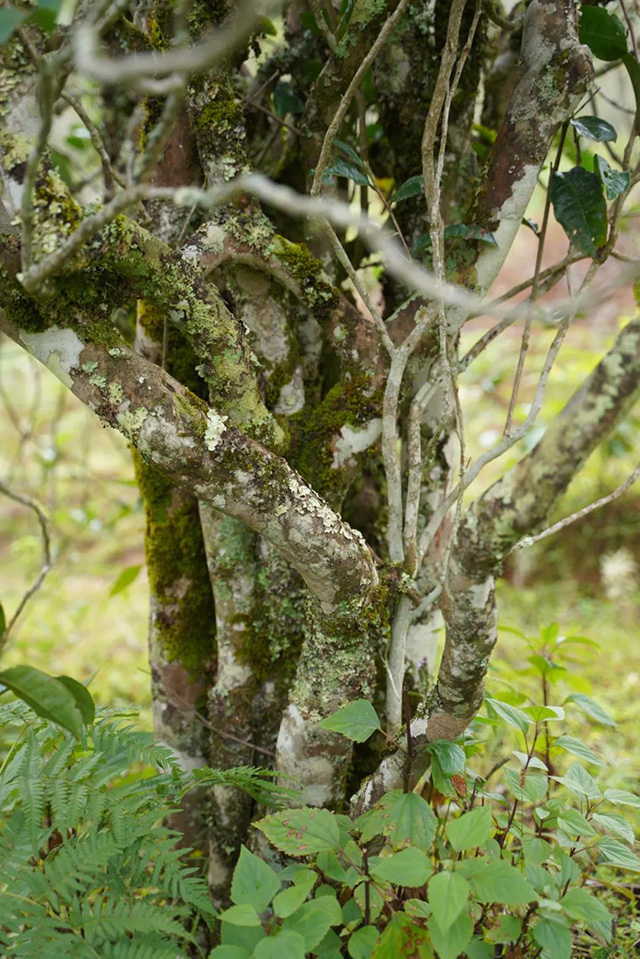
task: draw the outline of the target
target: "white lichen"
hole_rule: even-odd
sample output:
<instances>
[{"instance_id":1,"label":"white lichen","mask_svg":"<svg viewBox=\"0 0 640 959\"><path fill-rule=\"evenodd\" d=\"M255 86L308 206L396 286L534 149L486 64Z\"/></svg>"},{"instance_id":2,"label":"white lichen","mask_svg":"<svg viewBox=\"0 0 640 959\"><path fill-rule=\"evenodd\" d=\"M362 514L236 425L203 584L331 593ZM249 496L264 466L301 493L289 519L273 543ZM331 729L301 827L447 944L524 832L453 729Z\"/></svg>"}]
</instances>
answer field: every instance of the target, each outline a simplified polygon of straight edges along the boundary
<instances>
[{"instance_id":1,"label":"white lichen","mask_svg":"<svg viewBox=\"0 0 640 959\"><path fill-rule=\"evenodd\" d=\"M72 388L74 379L69 375L71 370L80 368L79 361L84 348L84 344L73 330L53 326L40 333L28 333L24 331L20 331L20 339L30 353L46 366L68 388Z\"/></svg>"},{"instance_id":2,"label":"white lichen","mask_svg":"<svg viewBox=\"0 0 640 959\"><path fill-rule=\"evenodd\" d=\"M228 419L227 415L221 415L210 409L207 413L207 428L205 434L205 445L209 451L214 451L218 446L222 436L227 428L226 424Z\"/></svg>"}]
</instances>

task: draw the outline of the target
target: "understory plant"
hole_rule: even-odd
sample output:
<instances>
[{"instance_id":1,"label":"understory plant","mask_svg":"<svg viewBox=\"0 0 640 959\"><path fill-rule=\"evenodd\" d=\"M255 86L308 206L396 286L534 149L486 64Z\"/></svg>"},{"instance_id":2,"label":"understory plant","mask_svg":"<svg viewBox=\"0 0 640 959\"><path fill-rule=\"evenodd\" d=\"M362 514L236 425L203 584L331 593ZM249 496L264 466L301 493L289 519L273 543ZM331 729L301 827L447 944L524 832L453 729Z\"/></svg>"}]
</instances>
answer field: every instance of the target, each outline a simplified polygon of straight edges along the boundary
<instances>
[{"instance_id":1,"label":"understory plant","mask_svg":"<svg viewBox=\"0 0 640 959\"><path fill-rule=\"evenodd\" d=\"M287 863L279 871L244 847L234 874L230 907L219 916L221 944L212 950L212 959L256 959L285 958L418 959L492 959L498 955L512 959L568 959L579 954L602 958L626 955L617 948L616 920L630 896L619 876L640 871L640 860L633 851L634 830L623 811L640 809L640 797L626 790L601 787L591 770L606 765L587 743L564 731L566 709L578 709L605 727L616 725L603 708L583 693L571 692L570 664L576 649L597 645L582 637L562 637L555 623L527 642L529 654L523 670L538 678L539 697L514 692L486 697L484 711L459 742L434 741L414 755L410 738L406 746L416 773L425 768L415 787L413 774L402 789L389 790L372 808L355 818L312 807L283 810L254 823ZM382 732L379 718L369 701L357 700L333 714L324 725L358 743ZM489 766L491 746L506 733L515 737L513 753ZM552 705L555 690L562 691L563 705Z\"/></svg>"}]
</instances>

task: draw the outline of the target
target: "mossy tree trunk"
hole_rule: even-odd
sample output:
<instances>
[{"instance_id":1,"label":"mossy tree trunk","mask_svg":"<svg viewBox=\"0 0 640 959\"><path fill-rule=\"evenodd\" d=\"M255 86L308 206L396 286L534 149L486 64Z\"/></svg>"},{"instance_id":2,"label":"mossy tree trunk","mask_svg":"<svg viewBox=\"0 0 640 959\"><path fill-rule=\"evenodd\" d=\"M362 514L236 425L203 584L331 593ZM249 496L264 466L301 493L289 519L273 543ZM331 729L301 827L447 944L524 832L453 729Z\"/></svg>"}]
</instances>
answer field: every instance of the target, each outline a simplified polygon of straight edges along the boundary
<instances>
[{"instance_id":1,"label":"mossy tree trunk","mask_svg":"<svg viewBox=\"0 0 640 959\"><path fill-rule=\"evenodd\" d=\"M570 0L535 0L508 21L473 1L355 2L341 20L330 2L320 22L299 2L288 9L282 43L273 45L264 21L207 61L198 58L237 20L234 5L195 0L184 22L173 22L171 5L160 0L95 24L87 2L88 31L103 31L106 52L84 57L79 21L45 36L30 22L1 48L4 132L0 135L0 163L9 228L1 237L1 329L49 367L88 407L130 441L147 514L147 553L151 594L150 654L156 730L187 764L270 764L298 780L309 803L359 809L418 774L401 750L357 747L319 727L320 720L350 700L369 698L395 736L405 719L403 687L409 688L414 742L459 736L476 712L496 631L495 578L508 551L522 537L541 528L582 461L628 409L640 386L639 322L629 324L585 386L535 449L478 501L464 508L452 489L465 469L456 382L459 331L490 289L511 247L558 130L567 121L593 76L590 57L577 38L578 5ZM231 871L254 811L245 796L192 796L183 818L189 844L207 856L215 903L225 903ZM75 85L91 108L106 183L92 196L67 170L62 180L47 145L49 114L66 83ZM355 203L375 221L387 220L401 240L372 261L365 243L376 244L376 229L351 229ZM391 186L422 173L424 182L400 204L390 201ZM443 618L447 637L440 671L434 675L434 631ZM598 251L596 267L612 249L620 219L612 208L610 245ZM475 229L451 239L444 227L466 225ZM239 179L241 184L212 201L212 191ZM300 222L301 210L315 215L315 230ZM272 180L245 178L254 169Z\"/></svg>"}]
</instances>

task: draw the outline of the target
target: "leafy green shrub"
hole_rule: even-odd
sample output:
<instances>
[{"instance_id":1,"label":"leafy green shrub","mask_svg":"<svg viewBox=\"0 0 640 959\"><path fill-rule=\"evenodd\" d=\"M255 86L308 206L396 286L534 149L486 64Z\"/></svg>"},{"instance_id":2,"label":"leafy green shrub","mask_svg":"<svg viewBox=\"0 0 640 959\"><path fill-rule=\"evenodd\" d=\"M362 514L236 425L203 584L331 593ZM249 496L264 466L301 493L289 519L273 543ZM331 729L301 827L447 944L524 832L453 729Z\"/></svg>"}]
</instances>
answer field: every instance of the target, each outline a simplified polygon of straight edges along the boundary
<instances>
[{"instance_id":1,"label":"leafy green shrub","mask_svg":"<svg viewBox=\"0 0 640 959\"><path fill-rule=\"evenodd\" d=\"M429 768L420 792L393 790L357 820L322 809L300 808L277 812L256 824L276 849L295 860L279 872L244 849L235 871L231 894L233 905L219 916L221 945L212 950L212 959L303 959L309 955L324 959L394 959L405 956L417 959L491 959L498 954L520 959L571 959L579 938L598 959L616 955L615 922L618 871L640 871L632 826L619 810L640 807L639 797L622 789L602 789L587 767L604 764L583 741L558 731L566 706L578 708L595 722L614 725L606 711L582 693L568 693L563 706L549 705L555 680L566 671L561 662L570 647L591 642L580 637L563 638L554 624L530 642L529 666L539 678L543 704L513 705L505 700L487 696L485 713L461 743L441 741L427 745ZM381 727L372 705L363 700L345 706L323 724L360 743ZM496 764L484 777L470 767L484 753L493 728L503 738L506 727L519 739L513 762Z\"/></svg>"},{"instance_id":2,"label":"leafy green shrub","mask_svg":"<svg viewBox=\"0 0 640 959\"><path fill-rule=\"evenodd\" d=\"M5 959L177 959L188 947L201 954L194 933L199 922L211 924L214 916L205 883L181 858L186 850L177 848L179 834L164 827L163 820L192 786L208 782L244 788L261 801L272 804L284 795L265 772L245 767L222 773L206 769L187 774L180 770L169 749L154 744L152 735L135 729L121 712L103 711L91 726L77 730L78 736L35 714L23 701L0 705L0 727L13 743L0 768L0 956Z\"/></svg>"}]
</instances>

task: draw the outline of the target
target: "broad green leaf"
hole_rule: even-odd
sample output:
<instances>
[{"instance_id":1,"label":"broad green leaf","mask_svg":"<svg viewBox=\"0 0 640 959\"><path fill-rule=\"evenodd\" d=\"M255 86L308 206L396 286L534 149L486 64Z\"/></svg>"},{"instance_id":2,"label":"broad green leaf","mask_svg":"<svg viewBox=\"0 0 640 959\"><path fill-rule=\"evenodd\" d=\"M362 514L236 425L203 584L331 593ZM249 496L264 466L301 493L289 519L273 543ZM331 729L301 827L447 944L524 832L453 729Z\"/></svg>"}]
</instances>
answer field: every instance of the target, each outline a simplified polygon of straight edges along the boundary
<instances>
[{"instance_id":1,"label":"broad green leaf","mask_svg":"<svg viewBox=\"0 0 640 959\"><path fill-rule=\"evenodd\" d=\"M305 105L293 90L290 84L284 81L279 80L274 90L274 106L278 116L283 117L287 114L292 114L303 113L305 109Z\"/></svg>"},{"instance_id":2,"label":"broad green leaf","mask_svg":"<svg viewBox=\"0 0 640 959\"><path fill-rule=\"evenodd\" d=\"M41 29L46 32L50 32L55 28L59 11L61 6L62 0L38 0L37 8L32 12L32 18Z\"/></svg>"},{"instance_id":3,"label":"broad green leaf","mask_svg":"<svg viewBox=\"0 0 640 959\"><path fill-rule=\"evenodd\" d=\"M603 796L595 780L581 764L575 761L563 777L551 777L562 784L574 794L581 798L585 797L589 799L598 799Z\"/></svg>"},{"instance_id":4,"label":"broad green leaf","mask_svg":"<svg viewBox=\"0 0 640 959\"><path fill-rule=\"evenodd\" d=\"M487 805L476 808L449 822L446 829L447 837L454 850L458 852L475 848L482 845L490 838L493 833L491 807Z\"/></svg>"},{"instance_id":5,"label":"broad green leaf","mask_svg":"<svg viewBox=\"0 0 640 959\"><path fill-rule=\"evenodd\" d=\"M636 114L635 118L636 128L640 127L640 65L632 53L627 52L622 56L622 61L628 73L633 89L636 102Z\"/></svg>"},{"instance_id":6,"label":"broad green leaf","mask_svg":"<svg viewBox=\"0 0 640 959\"><path fill-rule=\"evenodd\" d=\"M635 835L632 826L622 815L611 813L594 813L592 818L597 823L605 830L612 833L617 836L632 844L635 842Z\"/></svg>"},{"instance_id":7,"label":"broad green leaf","mask_svg":"<svg viewBox=\"0 0 640 959\"><path fill-rule=\"evenodd\" d=\"M305 949L310 951L321 942L331 926L338 925L342 923L342 911L336 898L322 897L305 903L294 913L285 919L283 923L283 929L297 933L303 938Z\"/></svg>"},{"instance_id":8,"label":"broad green leaf","mask_svg":"<svg viewBox=\"0 0 640 959\"><path fill-rule=\"evenodd\" d=\"M536 898L536 894L533 888L516 868L501 860L489 862L483 859L467 860L457 868L469 881L472 891L472 898L482 903L496 903L504 905L520 905L530 902Z\"/></svg>"},{"instance_id":9,"label":"broad green leaf","mask_svg":"<svg viewBox=\"0 0 640 959\"><path fill-rule=\"evenodd\" d=\"M274 914L281 918L285 918L297 910L307 898L318 877L314 870L296 867L294 877L294 885L277 894L273 900ZM279 879L284 877L278 874Z\"/></svg>"},{"instance_id":10,"label":"broad green leaf","mask_svg":"<svg viewBox=\"0 0 640 959\"><path fill-rule=\"evenodd\" d=\"M141 564L135 564L126 568L120 573L112 587L109 594L110 596L114 596L123 591L137 579L141 569Z\"/></svg>"},{"instance_id":11,"label":"broad green leaf","mask_svg":"<svg viewBox=\"0 0 640 959\"><path fill-rule=\"evenodd\" d=\"M569 836L576 838L579 836L586 837L596 835L596 832L586 818L575 809L569 808L558 814L558 823Z\"/></svg>"},{"instance_id":12,"label":"broad green leaf","mask_svg":"<svg viewBox=\"0 0 640 959\"><path fill-rule=\"evenodd\" d=\"M613 916L597 896L590 894L586 889L574 887L569 889L560 901L560 905L572 919L582 921L591 927L593 923L600 922L611 923Z\"/></svg>"},{"instance_id":13,"label":"broad green leaf","mask_svg":"<svg viewBox=\"0 0 640 959\"><path fill-rule=\"evenodd\" d=\"M443 934L448 931L465 907L471 891L469 884L464 877L455 872L446 870L438 873L430 880L428 887L428 897L433 919Z\"/></svg>"},{"instance_id":14,"label":"broad green leaf","mask_svg":"<svg viewBox=\"0 0 640 959\"><path fill-rule=\"evenodd\" d=\"M434 915L428 920L428 926L432 941L440 959L456 959L465 949L472 936L474 925L470 916L467 912L463 912L457 918L454 923L443 932Z\"/></svg>"},{"instance_id":15,"label":"broad green leaf","mask_svg":"<svg viewBox=\"0 0 640 959\"><path fill-rule=\"evenodd\" d=\"M458 224L454 224L446 227L444 233L445 239L459 238L465 240L474 240L481 241L493 246L497 246L497 242L494 235L489 231L476 225Z\"/></svg>"},{"instance_id":16,"label":"broad green leaf","mask_svg":"<svg viewBox=\"0 0 640 959\"><path fill-rule=\"evenodd\" d=\"M228 945L219 945L213 949L209 956L209 959L251 959L251 953L249 949L240 946Z\"/></svg>"},{"instance_id":17,"label":"broad green leaf","mask_svg":"<svg viewBox=\"0 0 640 959\"><path fill-rule=\"evenodd\" d=\"M412 898L404 901L404 911L410 916L417 918L428 918L431 914L431 908L428 903L420 899L416 899Z\"/></svg>"},{"instance_id":18,"label":"broad green leaf","mask_svg":"<svg viewBox=\"0 0 640 959\"><path fill-rule=\"evenodd\" d=\"M490 929L487 934L489 941L493 943L509 944L517 940L522 930L522 923L520 919L514 916L506 915L500 916L498 924Z\"/></svg>"},{"instance_id":19,"label":"broad green leaf","mask_svg":"<svg viewBox=\"0 0 640 959\"><path fill-rule=\"evenodd\" d=\"M248 903L244 903L231 906L220 914L220 920L229 924L239 926L260 926L260 918L254 906Z\"/></svg>"},{"instance_id":20,"label":"broad green leaf","mask_svg":"<svg viewBox=\"0 0 640 959\"><path fill-rule=\"evenodd\" d=\"M253 959L289 959L305 959L306 950L303 937L294 931L283 929L276 935L266 937L259 942L253 953Z\"/></svg>"},{"instance_id":21,"label":"broad green leaf","mask_svg":"<svg viewBox=\"0 0 640 959\"><path fill-rule=\"evenodd\" d=\"M547 772L547 767L543 760L535 756L530 756L526 753L520 751L514 750L513 754L519 761L522 767L527 767L527 769L536 769L540 770L546 774Z\"/></svg>"},{"instance_id":22,"label":"broad green leaf","mask_svg":"<svg viewBox=\"0 0 640 959\"><path fill-rule=\"evenodd\" d=\"M450 776L464 773L466 762L466 757L463 749L455 743L447 740L435 740L426 745L425 749L429 752L437 757L442 771L446 776Z\"/></svg>"},{"instance_id":23,"label":"broad green leaf","mask_svg":"<svg viewBox=\"0 0 640 959\"><path fill-rule=\"evenodd\" d=\"M532 933L535 942L542 948L549 959L571 959L572 953L572 938L570 930L566 924L559 920L546 918L541 918L533 928Z\"/></svg>"},{"instance_id":24,"label":"broad green leaf","mask_svg":"<svg viewBox=\"0 0 640 959\"><path fill-rule=\"evenodd\" d=\"M243 845L234 871L231 889L231 901L236 904L251 904L259 914L264 912L280 888L281 882L274 870L265 862L253 854Z\"/></svg>"},{"instance_id":25,"label":"broad green leaf","mask_svg":"<svg viewBox=\"0 0 640 959\"><path fill-rule=\"evenodd\" d=\"M630 175L628 172L615 170L611 167L606 159L599 155L594 156L594 171L599 178L604 187L607 199L612 200L629 189L630 185Z\"/></svg>"},{"instance_id":26,"label":"broad green leaf","mask_svg":"<svg viewBox=\"0 0 640 959\"><path fill-rule=\"evenodd\" d=\"M15 28L25 21L29 15L29 11L17 10L12 7L8 6L0 9L0 45L4 44L9 39Z\"/></svg>"},{"instance_id":27,"label":"broad green leaf","mask_svg":"<svg viewBox=\"0 0 640 959\"><path fill-rule=\"evenodd\" d=\"M553 746L561 748L593 764L600 766L605 766L604 762L590 749L586 745L576 738L566 735L562 735L554 741Z\"/></svg>"},{"instance_id":28,"label":"broad green leaf","mask_svg":"<svg viewBox=\"0 0 640 959\"><path fill-rule=\"evenodd\" d=\"M326 877L342 884L346 883L346 871L339 861L335 852L331 851L326 851L318 854L316 861L316 866Z\"/></svg>"},{"instance_id":29,"label":"broad green leaf","mask_svg":"<svg viewBox=\"0 0 640 959\"><path fill-rule=\"evenodd\" d=\"M333 930L329 930L322 941L316 948L314 955L319 959L342 959L342 942Z\"/></svg>"},{"instance_id":30,"label":"broad green leaf","mask_svg":"<svg viewBox=\"0 0 640 959\"><path fill-rule=\"evenodd\" d=\"M561 720L565 718L564 708L557 706L528 706L523 710L535 723L539 723L551 721Z\"/></svg>"},{"instance_id":31,"label":"broad green leaf","mask_svg":"<svg viewBox=\"0 0 640 959\"><path fill-rule=\"evenodd\" d=\"M527 771L523 782L523 775L516 770L508 767L505 771L505 778L513 795L519 800L534 803L538 802L546 796L548 788L548 776L534 770Z\"/></svg>"},{"instance_id":32,"label":"broad green leaf","mask_svg":"<svg viewBox=\"0 0 640 959\"><path fill-rule=\"evenodd\" d=\"M411 845L424 851L429 849L434 838L437 826L437 820L430 806L422 797L412 793L405 794L398 790L393 790L385 795L366 820L361 838L364 844L377 835L385 835L394 847Z\"/></svg>"},{"instance_id":33,"label":"broad green leaf","mask_svg":"<svg viewBox=\"0 0 640 959\"><path fill-rule=\"evenodd\" d=\"M377 730L381 728L379 719L374 708L368 700L361 699L348 704L320 722L318 727L339 733L350 739L357 742L364 742Z\"/></svg>"},{"instance_id":34,"label":"broad green leaf","mask_svg":"<svg viewBox=\"0 0 640 959\"><path fill-rule=\"evenodd\" d=\"M248 949L252 956L256 946L265 935L262 925L254 926L239 926L226 922L222 922L220 926L220 936L222 944L232 946Z\"/></svg>"},{"instance_id":35,"label":"broad green leaf","mask_svg":"<svg viewBox=\"0 0 640 959\"><path fill-rule=\"evenodd\" d=\"M379 932L375 926L369 925L356 930L350 937L348 943L348 953L351 959L369 959L379 936Z\"/></svg>"},{"instance_id":36,"label":"broad green leaf","mask_svg":"<svg viewBox=\"0 0 640 959\"><path fill-rule=\"evenodd\" d=\"M397 959L410 956L414 959L432 959L433 953L424 929L415 924L410 917L402 913L396 913L385 928L374 948L371 959Z\"/></svg>"},{"instance_id":37,"label":"broad green leaf","mask_svg":"<svg viewBox=\"0 0 640 959\"><path fill-rule=\"evenodd\" d=\"M253 824L262 831L276 848L293 856L305 856L340 847L340 834L337 819L329 810L318 808L304 807L280 811Z\"/></svg>"},{"instance_id":38,"label":"broad green leaf","mask_svg":"<svg viewBox=\"0 0 640 959\"><path fill-rule=\"evenodd\" d=\"M6 628L6 618L5 614L4 609L0 602L0 639L4 635Z\"/></svg>"},{"instance_id":39,"label":"broad green leaf","mask_svg":"<svg viewBox=\"0 0 640 959\"><path fill-rule=\"evenodd\" d=\"M571 125L579 135L586 139L597 142L608 142L617 140L617 133L614 127L606 121L596 116L583 116L569 120Z\"/></svg>"},{"instance_id":40,"label":"broad green leaf","mask_svg":"<svg viewBox=\"0 0 640 959\"><path fill-rule=\"evenodd\" d=\"M82 713L78 706L74 695L65 683L33 667L21 665L0 672L0 685L4 685L34 710L38 715L67 729L79 739L81 735L84 723Z\"/></svg>"},{"instance_id":41,"label":"broad green leaf","mask_svg":"<svg viewBox=\"0 0 640 959\"><path fill-rule=\"evenodd\" d=\"M548 860L553 850L551 844L544 840L532 835L526 834L521 838L522 847L525 858L527 864L535 864L540 865Z\"/></svg>"},{"instance_id":42,"label":"broad green leaf","mask_svg":"<svg viewBox=\"0 0 640 959\"><path fill-rule=\"evenodd\" d=\"M495 952L493 946L486 942L477 938L473 938L465 948L465 956L469 959L494 959Z\"/></svg>"},{"instance_id":43,"label":"broad green leaf","mask_svg":"<svg viewBox=\"0 0 640 959\"><path fill-rule=\"evenodd\" d=\"M551 172L550 197L556 219L564 229L571 242L584 254L594 257L600 247L604 245L607 235L607 210L601 184L597 176L581 167L576 167L564 173Z\"/></svg>"},{"instance_id":44,"label":"broad green leaf","mask_svg":"<svg viewBox=\"0 0 640 959\"><path fill-rule=\"evenodd\" d=\"M598 843L598 848L601 853L603 861L609 864L633 871L640 871L640 859L629 848L619 841L613 838L607 837L603 837Z\"/></svg>"},{"instance_id":45,"label":"broad green leaf","mask_svg":"<svg viewBox=\"0 0 640 959\"><path fill-rule=\"evenodd\" d=\"M371 874L394 884L412 888L422 886L433 872L433 868L427 856L417 848L410 847L385 858L379 857L372 857L369 862Z\"/></svg>"},{"instance_id":46,"label":"broad green leaf","mask_svg":"<svg viewBox=\"0 0 640 959\"><path fill-rule=\"evenodd\" d=\"M615 721L602 707L588 696L580 693L574 693L567 697L566 702L574 702L591 718L600 724L613 727L617 725Z\"/></svg>"},{"instance_id":47,"label":"broad green leaf","mask_svg":"<svg viewBox=\"0 0 640 959\"><path fill-rule=\"evenodd\" d=\"M420 174L409 178L391 195L389 202L396 203L420 194L423 190L424 177Z\"/></svg>"},{"instance_id":48,"label":"broad green leaf","mask_svg":"<svg viewBox=\"0 0 640 959\"><path fill-rule=\"evenodd\" d=\"M618 17L609 13L601 7L591 6L582 6L579 33L580 42L587 45L598 59L612 61L622 58L627 51L627 43L624 25Z\"/></svg>"},{"instance_id":49,"label":"broad green leaf","mask_svg":"<svg viewBox=\"0 0 640 959\"><path fill-rule=\"evenodd\" d=\"M359 167L363 168L363 164L355 149L351 145L340 139L336 138L333 142L334 147L340 152L353 161Z\"/></svg>"},{"instance_id":50,"label":"broad green leaf","mask_svg":"<svg viewBox=\"0 0 640 959\"><path fill-rule=\"evenodd\" d=\"M604 794L605 800L614 804L636 808L640 808L640 797L628 791L616 789L607 789Z\"/></svg>"},{"instance_id":51,"label":"broad green leaf","mask_svg":"<svg viewBox=\"0 0 640 959\"><path fill-rule=\"evenodd\" d=\"M332 176L340 176L351 180L356 184L365 186L369 184L368 178L364 172L354 164L342 157L336 157L331 165L324 170L323 180L330 180Z\"/></svg>"},{"instance_id":52,"label":"broad green leaf","mask_svg":"<svg viewBox=\"0 0 640 959\"><path fill-rule=\"evenodd\" d=\"M523 712L510 704L489 697L485 697L485 701L493 711L509 725L525 733L531 721L529 717Z\"/></svg>"},{"instance_id":53,"label":"broad green leaf","mask_svg":"<svg viewBox=\"0 0 640 959\"><path fill-rule=\"evenodd\" d=\"M95 718L95 704L91 695L88 690L83 684L68 676L60 675L55 678L66 687L73 697L76 705L82 716L84 723L88 726L93 725Z\"/></svg>"}]
</instances>

